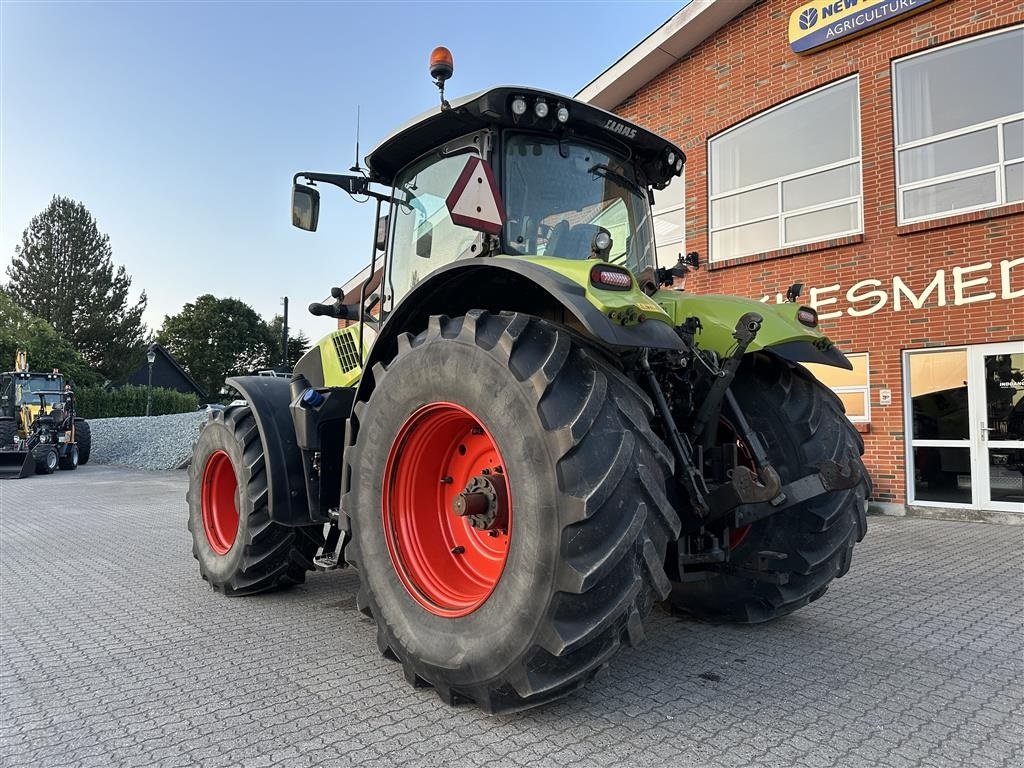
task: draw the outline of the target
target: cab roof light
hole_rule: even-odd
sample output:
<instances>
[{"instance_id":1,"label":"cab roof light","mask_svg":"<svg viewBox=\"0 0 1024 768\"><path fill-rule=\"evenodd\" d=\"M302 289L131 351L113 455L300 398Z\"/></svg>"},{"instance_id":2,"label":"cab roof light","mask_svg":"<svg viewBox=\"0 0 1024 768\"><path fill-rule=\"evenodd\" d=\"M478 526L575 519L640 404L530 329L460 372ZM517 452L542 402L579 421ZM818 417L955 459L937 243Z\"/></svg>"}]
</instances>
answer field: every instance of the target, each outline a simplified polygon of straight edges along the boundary
<instances>
[{"instance_id":1,"label":"cab roof light","mask_svg":"<svg viewBox=\"0 0 1024 768\"><path fill-rule=\"evenodd\" d=\"M434 48L430 56L429 63L429 69L431 77L436 81L444 82L452 76L454 71L453 56L450 50L442 45Z\"/></svg>"},{"instance_id":2,"label":"cab roof light","mask_svg":"<svg viewBox=\"0 0 1024 768\"><path fill-rule=\"evenodd\" d=\"M521 96L516 96L511 103L511 112L517 117L521 116L526 113L527 106L525 98Z\"/></svg>"},{"instance_id":3,"label":"cab roof light","mask_svg":"<svg viewBox=\"0 0 1024 768\"><path fill-rule=\"evenodd\" d=\"M594 287L607 290L616 290L623 291L630 290L632 286L632 276L627 270L603 264L598 264L591 269L590 276L591 283Z\"/></svg>"},{"instance_id":4,"label":"cab roof light","mask_svg":"<svg viewBox=\"0 0 1024 768\"><path fill-rule=\"evenodd\" d=\"M549 113L549 107L547 103L544 99L537 99L534 106L534 111L537 117L537 118L544 119Z\"/></svg>"},{"instance_id":5,"label":"cab roof light","mask_svg":"<svg viewBox=\"0 0 1024 768\"><path fill-rule=\"evenodd\" d=\"M567 107L563 104L559 103L556 110L556 117L559 123L566 124L569 118L569 112Z\"/></svg>"}]
</instances>

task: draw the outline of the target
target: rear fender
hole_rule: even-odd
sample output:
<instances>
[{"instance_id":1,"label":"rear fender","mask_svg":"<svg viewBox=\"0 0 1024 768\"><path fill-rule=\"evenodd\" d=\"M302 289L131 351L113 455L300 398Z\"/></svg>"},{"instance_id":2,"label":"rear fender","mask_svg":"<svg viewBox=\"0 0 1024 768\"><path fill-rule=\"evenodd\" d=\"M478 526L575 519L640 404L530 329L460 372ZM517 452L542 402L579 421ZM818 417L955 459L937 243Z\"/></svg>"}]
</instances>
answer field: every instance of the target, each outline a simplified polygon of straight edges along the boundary
<instances>
[{"instance_id":1,"label":"rear fender","mask_svg":"<svg viewBox=\"0 0 1024 768\"><path fill-rule=\"evenodd\" d=\"M313 505L307 496L302 453L297 443L296 434L289 407L291 399L288 379L260 375L228 378L226 383L239 391L250 407L256 421L263 451L268 484L268 505L271 519L276 523L288 526L310 525L321 521L315 518L311 511Z\"/></svg>"},{"instance_id":2,"label":"rear fender","mask_svg":"<svg viewBox=\"0 0 1024 768\"><path fill-rule=\"evenodd\" d=\"M755 312L764 318L760 330L747 349L747 354L764 350L790 361L818 363L852 370L852 365L827 336L816 327L808 327L799 322L797 315L800 305L793 303L775 305L744 298L724 295L698 295L672 290L659 290L653 298L673 319L676 324L682 324L688 317L695 316L701 320L701 330L695 338L699 347L727 356L736 343L732 335L738 320L744 313Z\"/></svg>"},{"instance_id":3,"label":"rear fender","mask_svg":"<svg viewBox=\"0 0 1024 768\"><path fill-rule=\"evenodd\" d=\"M426 328L430 315L460 316L473 309L522 312L566 325L610 347L682 349L682 342L663 310L635 287L624 292L596 291L585 283L596 261L578 262L562 259L529 259L514 257L491 257L457 261L438 269L416 285L389 314L364 364L364 370L372 370L374 363L391 360L397 352L397 337L405 332L417 333ZM365 399L373 385L370 376L360 381L357 401ZM633 306L632 321L622 319Z\"/></svg>"}]
</instances>

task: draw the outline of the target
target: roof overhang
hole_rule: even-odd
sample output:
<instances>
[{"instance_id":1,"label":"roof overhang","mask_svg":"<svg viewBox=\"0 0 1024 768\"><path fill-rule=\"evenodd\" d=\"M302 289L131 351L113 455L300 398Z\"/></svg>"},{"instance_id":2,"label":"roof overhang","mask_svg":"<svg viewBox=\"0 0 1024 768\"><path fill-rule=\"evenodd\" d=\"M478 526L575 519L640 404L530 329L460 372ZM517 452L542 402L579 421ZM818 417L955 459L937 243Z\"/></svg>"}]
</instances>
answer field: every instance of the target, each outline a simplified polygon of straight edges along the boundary
<instances>
[{"instance_id":1,"label":"roof overhang","mask_svg":"<svg viewBox=\"0 0 1024 768\"><path fill-rule=\"evenodd\" d=\"M577 99L607 110L615 108L721 28L752 5L757 0L692 0L666 22L583 88L576 96Z\"/></svg>"},{"instance_id":2,"label":"roof overhang","mask_svg":"<svg viewBox=\"0 0 1024 768\"><path fill-rule=\"evenodd\" d=\"M477 131L488 129L510 129L545 132L555 136L568 136L610 144L632 160L642 172L646 182L661 190L680 170L666 164L667 155L683 156L682 151L666 139L611 113L589 104L556 93L520 86L499 86L451 101L448 109L435 108L413 119L388 136L365 157L371 181L387 185L393 184L396 176L403 168L429 151L440 149L445 143ZM567 123L557 123L553 107L557 104L567 106L569 115ZM511 104L520 96L530 106L520 117L512 113ZM545 118L535 115L531 107L542 100L552 107Z\"/></svg>"}]
</instances>

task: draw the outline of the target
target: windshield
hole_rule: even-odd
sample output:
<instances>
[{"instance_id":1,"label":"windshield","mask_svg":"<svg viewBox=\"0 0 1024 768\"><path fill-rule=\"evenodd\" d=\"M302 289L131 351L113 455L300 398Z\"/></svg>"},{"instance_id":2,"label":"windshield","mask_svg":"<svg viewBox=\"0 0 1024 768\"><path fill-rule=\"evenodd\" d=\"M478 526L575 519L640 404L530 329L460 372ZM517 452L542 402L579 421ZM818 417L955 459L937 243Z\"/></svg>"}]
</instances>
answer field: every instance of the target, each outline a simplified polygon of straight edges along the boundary
<instances>
[{"instance_id":1,"label":"windshield","mask_svg":"<svg viewBox=\"0 0 1024 768\"><path fill-rule=\"evenodd\" d=\"M637 180L632 164L604 150L587 144L537 135L513 134L506 143L504 198L507 214L506 232L507 250L514 255L539 255L581 260L591 258L594 236L603 229L611 236L612 244L605 260L625 266L637 273L654 264L653 231L646 191Z\"/></svg>"},{"instance_id":2,"label":"windshield","mask_svg":"<svg viewBox=\"0 0 1024 768\"><path fill-rule=\"evenodd\" d=\"M39 395L34 394L43 391L54 392L58 394L45 395L46 404L51 405L60 401L62 397L59 393L63 386L62 380L58 379L51 380L40 376L35 376L27 379L15 379L15 405L39 405L40 401Z\"/></svg>"}]
</instances>

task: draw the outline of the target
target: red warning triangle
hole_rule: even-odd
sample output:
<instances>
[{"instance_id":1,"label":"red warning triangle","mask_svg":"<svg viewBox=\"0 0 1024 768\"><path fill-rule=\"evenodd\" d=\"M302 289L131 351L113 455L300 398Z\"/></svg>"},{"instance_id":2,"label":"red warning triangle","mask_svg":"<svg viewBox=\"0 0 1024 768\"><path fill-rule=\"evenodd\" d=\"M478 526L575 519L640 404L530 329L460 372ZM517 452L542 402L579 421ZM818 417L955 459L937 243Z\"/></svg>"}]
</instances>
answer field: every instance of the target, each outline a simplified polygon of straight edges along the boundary
<instances>
[{"instance_id":1,"label":"red warning triangle","mask_svg":"<svg viewBox=\"0 0 1024 768\"><path fill-rule=\"evenodd\" d=\"M491 234L499 235L506 219L504 207L494 179L492 170L488 163L476 156L471 156L447 198L446 205L452 220L455 224Z\"/></svg>"}]
</instances>

